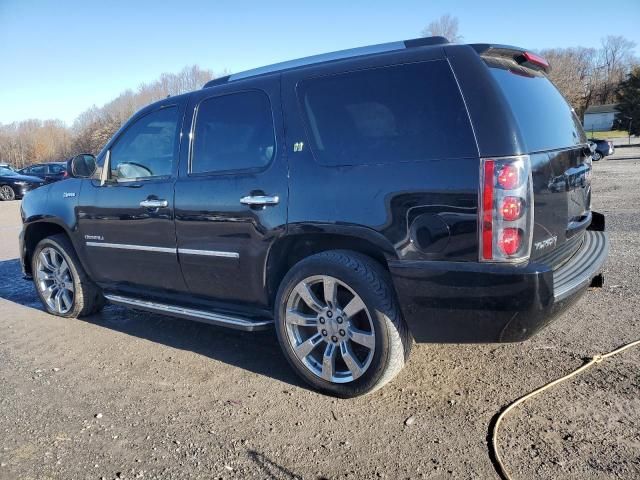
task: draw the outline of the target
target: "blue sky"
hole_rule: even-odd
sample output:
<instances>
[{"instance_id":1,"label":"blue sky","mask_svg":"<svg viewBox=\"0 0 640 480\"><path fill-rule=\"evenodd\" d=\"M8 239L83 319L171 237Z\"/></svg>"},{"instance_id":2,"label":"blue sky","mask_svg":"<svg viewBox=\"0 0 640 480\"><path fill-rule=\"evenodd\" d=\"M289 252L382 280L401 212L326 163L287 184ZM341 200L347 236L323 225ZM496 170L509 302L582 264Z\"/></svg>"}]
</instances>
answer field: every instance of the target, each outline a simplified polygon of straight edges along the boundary
<instances>
[{"instance_id":1,"label":"blue sky","mask_svg":"<svg viewBox=\"0 0 640 480\"><path fill-rule=\"evenodd\" d=\"M534 49L583 45L597 47L602 36L622 35L640 45L640 0L617 0L613 10L605 10L603 1L538 1L534 2L502 1L422 1L333 0L207 1L169 2L155 1L0 0L0 124L30 118L59 118L70 124L77 115L92 105L102 105L122 91L156 79L163 72L177 72L187 65L196 64L217 72L234 72L271 63L329 51L417 37L429 21L448 13L458 17L465 42L487 42L511 44Z\"/></svg>"}]
</instances>

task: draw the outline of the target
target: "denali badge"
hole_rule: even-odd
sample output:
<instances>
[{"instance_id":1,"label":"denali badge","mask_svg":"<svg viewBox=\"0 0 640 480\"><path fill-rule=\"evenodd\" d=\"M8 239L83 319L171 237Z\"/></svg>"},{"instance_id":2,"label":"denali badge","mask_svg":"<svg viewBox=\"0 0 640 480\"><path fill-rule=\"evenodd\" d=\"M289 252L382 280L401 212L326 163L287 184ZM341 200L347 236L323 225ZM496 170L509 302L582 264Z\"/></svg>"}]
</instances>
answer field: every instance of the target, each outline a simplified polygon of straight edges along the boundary
<instances>
[{"instance_id":1,"label":"denali badge","mask_svg":"<svg viewBox=\"0 0 640 480\"><path fill-rule=\"evenodd\" d=\"M76 195L76 193L74 192L63 192L63 198L75 197Z\"/></svg>"},{"instance_id":2,"label":"denali badge","mask_svg":"<svg viewBox=\"0 0 640 480\"><path fill-rule=\"evenodd\" d=\"M545 240L538 242L537 241L534 245L536 251L537 251L550 247L555 246L557 242L557 236L553 236Z\"/></svg>"},{"instance_id":3,"label":"denali badge","mask_svg":"<svg viewBox=\"0 0 640 480\"><path fill-rule=\"evenodd\" d=\"M104 237L100 235L84 235L85 240L93 240L104 241Z\"/></svg>"}]
</instances>

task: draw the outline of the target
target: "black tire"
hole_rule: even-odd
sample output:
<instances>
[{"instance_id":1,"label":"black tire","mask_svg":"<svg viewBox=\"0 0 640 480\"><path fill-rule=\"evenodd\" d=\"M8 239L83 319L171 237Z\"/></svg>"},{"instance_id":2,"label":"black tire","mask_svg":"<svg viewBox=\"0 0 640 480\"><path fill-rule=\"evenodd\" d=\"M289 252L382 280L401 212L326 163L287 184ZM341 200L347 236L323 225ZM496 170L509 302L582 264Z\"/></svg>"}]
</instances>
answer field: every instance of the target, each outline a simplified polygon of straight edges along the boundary
<instances>
[{"instance_id":1,"label":"black tire","mask_svg":"<svg viewBox=\"0 0 640 480\"><path fill-rule=\"evenodd\" d=\"M592 160L595 161L600 161L603 157L603 155L598 151L594 151L592 155Z\"/></svg>"},{"instance_id":2,"label":"black tire","mask_svg":"<svg viewBox=\"0 0 640 480\"><path fill-rule=\"evenodd\" d=\"M0 200L6 201L10 201L15 200L16 196L15 192L11 186L7 185L3 185L0 189Z\"/></svg>"},{"instance_id":3,"label":"black tire","mask_svg":"<svg viewBox=\"0 0 640 480\"><path fill-rule=\"evenodd\" d=\"M297 263L287 274L281 284L276 298L275 321L278 338L286 358L299 376L316 389L327 394L343 398L349 398L373 392L394 378L404 366L409 356L412 339L401 314L389 274L379 263L369 257L356 252L344 250L333 250L316 254ZM370 316L375 337L375 345L371 362L362 376L345 383L336 383L321 378L306 367L296 354L287 331L286 316L287 305L290 296L298 284L304 280L317 275L330 276L344 283L361 298Z\"/></svg>"},{"instance_id":4,"label":"black tire","mask_svg":"<svg viewBox=\"0 0 640 480\"><path fill-rule=\"evenodd\" d=\"M101 290L87 275L82 266L69 239L64 234L58 234L41 240L37 245L31 259L34 284L39 297L46 311L51 314L68 318L78 318L99 312L105 306L105 300ZM61 313L50 307L44 297L37 283L38 282L37 259L44 248L52 248L63 257L68 266L74 289L72 308L67 312Z\"/></svg>"}]
</instances>

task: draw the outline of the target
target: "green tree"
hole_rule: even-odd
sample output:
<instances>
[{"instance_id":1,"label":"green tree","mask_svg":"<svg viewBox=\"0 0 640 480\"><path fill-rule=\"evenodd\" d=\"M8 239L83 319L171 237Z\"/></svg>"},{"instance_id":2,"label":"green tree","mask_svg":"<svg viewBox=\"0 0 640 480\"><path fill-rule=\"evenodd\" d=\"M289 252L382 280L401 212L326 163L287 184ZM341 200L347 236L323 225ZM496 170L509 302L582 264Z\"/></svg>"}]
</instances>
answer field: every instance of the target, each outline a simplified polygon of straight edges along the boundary
<instances>
[{"instance_id":1,"label":"green tree","mask_svg":"<svg viewBox=\"0 0 640 480\"><path fill-rule=\"evenodd\" d=\"M618 110L614 127L621 130L625 130L629 129L629 133L633 135L640 135L640 67L635 67L624 81L619 85L618 94L619 104L617 108Z\"/></svg>"}]
</instances>

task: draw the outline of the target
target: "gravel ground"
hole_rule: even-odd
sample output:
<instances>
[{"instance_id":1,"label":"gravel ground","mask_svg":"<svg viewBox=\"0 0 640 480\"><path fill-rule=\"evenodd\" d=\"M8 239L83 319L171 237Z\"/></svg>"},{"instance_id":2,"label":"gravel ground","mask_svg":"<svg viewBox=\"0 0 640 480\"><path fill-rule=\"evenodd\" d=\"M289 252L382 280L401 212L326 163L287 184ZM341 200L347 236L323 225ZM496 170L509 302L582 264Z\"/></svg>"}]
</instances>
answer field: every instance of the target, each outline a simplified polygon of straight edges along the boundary
<instances>
[{"instance_id":1,"label":"gravel ground","mask_svg":"<svg viewBox=\"0 0 640 480\"><path fill-rule=\"evenodd\" d=\"M43 313L31 284L21 280L17 256L18 202L0 204L0 478L112 479L117 478L272 478L276 479L371 478L497 478L487 450L488 425L496 413L511 400L581 365L584 358L639 338L640 286L640 214L640 160L604 161L595 164L593 207L606 214L612 243L605 288L589 291L575 307L534 338L521 344L487 345L415 345L408 367L389 386L367 397L340 401L310 391L291 373L270 331L251 335L110 306L101 314L81 320L66 320ZM627 351L521 406L503 422L502 456L515 478L640 478L640 348Z\"/></svg>"}]
</instances>

